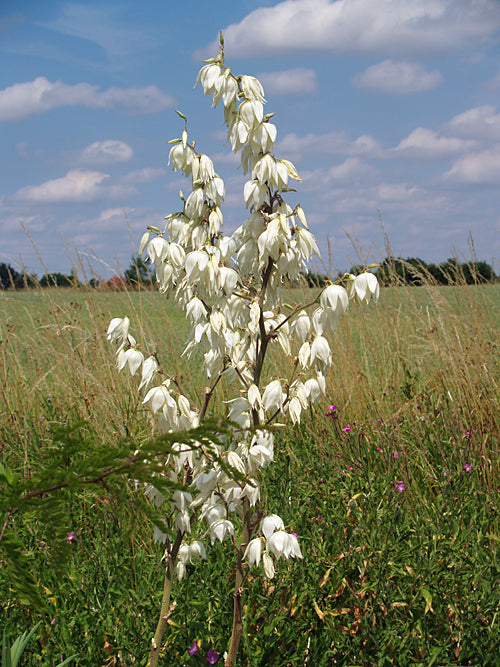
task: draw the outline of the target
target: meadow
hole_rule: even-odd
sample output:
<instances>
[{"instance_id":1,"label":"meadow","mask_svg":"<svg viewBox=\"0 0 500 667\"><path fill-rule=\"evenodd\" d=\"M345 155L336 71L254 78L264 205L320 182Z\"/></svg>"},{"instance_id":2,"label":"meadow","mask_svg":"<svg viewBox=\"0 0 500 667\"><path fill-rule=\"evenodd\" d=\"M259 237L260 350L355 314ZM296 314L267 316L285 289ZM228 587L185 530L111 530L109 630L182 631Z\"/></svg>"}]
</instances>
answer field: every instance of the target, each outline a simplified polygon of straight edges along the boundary
<instances>
[{"instance_id":1,"label":"meadow","mask_svg":"<svg viewBox=\"0 0 500 667\"><path fill-rule=\"evenodd\" d=\"M276 462L263 472L267 510L278 512L299 538L305 560L281 564L275 580L249 579L244 611L245 623L239 665L363 666L378 665L500 665L499 470L500 362L499 358L500 284L407 287L395 284L382 290L378 306L350 309L330 341L334 360L324 401L317 404L299 426L288 426L277 435ZM204 384L198 360L187 361L180 355L190 327L171 301L151 289L113 291L49 288L0 293L0 416L1 462L26 480L70 437L82 459L101 443L140 442L150 437L152 424L137 392L137 379L116 372L114 356L105 336L110 318L128 315L142 348L155 352L179 383L202 394ZM151 526L134 500L143 492L131 483L117 495L113 487L64 495L64 526L50 535L39 513L19 511L10 518L25 551L25 569L31 573L45 602L45 611L21 597L4 566L0 571L1 596L0 623L10 641L42 622L26 651L23 665L53 665L76 653L75 665L92 666L146 665L162 594L161 546L153 542ZM192 567L175 591L161 665L203 665L210 650L223 654L232 625L231 548L217 543L209 549L208 560ZM277 377L285 371L279 353L271 370ZM293 303L305 289L289 290L284 300ZM188 650L198 640L201 649L192 656ZM217 395L216 413L227 396ZM2 565L9 560L0 543Z\"/></svg>"}]
</instances>

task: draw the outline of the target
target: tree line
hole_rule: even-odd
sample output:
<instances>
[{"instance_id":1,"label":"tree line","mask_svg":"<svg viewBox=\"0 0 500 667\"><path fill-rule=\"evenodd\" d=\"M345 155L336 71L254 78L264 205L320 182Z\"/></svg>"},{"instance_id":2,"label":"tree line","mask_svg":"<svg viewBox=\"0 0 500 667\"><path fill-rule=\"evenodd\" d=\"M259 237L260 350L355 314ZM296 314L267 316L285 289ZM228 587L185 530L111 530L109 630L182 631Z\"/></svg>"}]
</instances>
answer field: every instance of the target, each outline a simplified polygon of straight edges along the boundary
<instances>
[{"instance_id":1,"label":"tree line","mask_svg":"<svg viewBox=\"0 0 500 667\"><path fill-rule=\"evenodd\" d=\"M426 262L418 257L405 259L388 257L380 264L375 273L381 285L403 284L416 286L432 282L440 285L493 283L498 279L491 265L484 261L459 262L455 257L438 264ZM83 286L74 270L69 275L59 272L47 273L39 279L36 274L30 274L19 272L9 264L2 262L0 266L0 289L5 290L10 288L19 289L38 287L79 287ZM90 279L86 285L92 287L106 286L111 288L146 286L156 283L150 264L140 257L133 257L123 276L117 275L104 283L95 278ZM324 287L330 277L322 272L309 272L304 274L304 278L310 287ZM349 273L358 274L365 268L356 264L349 269Z\"/></svg>"}]
</instances>

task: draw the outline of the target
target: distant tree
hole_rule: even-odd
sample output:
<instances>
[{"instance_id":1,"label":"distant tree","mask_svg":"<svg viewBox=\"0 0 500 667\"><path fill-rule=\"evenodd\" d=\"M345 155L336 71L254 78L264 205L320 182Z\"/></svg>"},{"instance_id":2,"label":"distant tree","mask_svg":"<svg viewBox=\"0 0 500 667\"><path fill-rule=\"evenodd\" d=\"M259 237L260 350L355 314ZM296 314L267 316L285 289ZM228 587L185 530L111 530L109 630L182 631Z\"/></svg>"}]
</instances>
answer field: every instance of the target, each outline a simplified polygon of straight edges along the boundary
<instances>
[{"instance_id":1,"label":"distant tree","mask_svg":"<svg viewBox=\"0 0 500 667\"><path fill-rule=\"evenodd\" d=\"M99 285L99 280L95 278L91 278L89 281L89 286L94 289L96 289Z\"/></svg>"},{"instance_id":2,"label":"distant tree","mask_svg":"<svg viewBox=\"0 0 500 667\"><path fill-rule=\"evenodd\" d=\"M134 286L141 284L144 285L152 285L153 279L149 265L146 262L142 257L133 256L129 267L125 272L125 278L128 284Z\"/></svg>"},{"instance_id":3,"label":"distant tree","mask_svg":"<svg viewBox=\"0 0 500 667\"><path fill-rule=\"evenodd\" d=\"M481 261L476 262L469 262L463 265L463 272L467 283L470 284L492 282L494 282L496 276L492 267L487 262Z\"/></svg>"},{"instance_id":4,"label":"distant tree","mask_svg":"<svg viewBox=\"0 0 500 667\"><path fill-rule=\"evenodd\" d=\"M41 287L68 287L74 285L73 279L71 277L59 272L53 273L46 273L41 279L39 283Z\"/></svg>"},{"instance_id":5,"label":"distant tree","mask_svg":"<svg viewBox=\"0 0 500 667\"><path fill-rule=\"evenodd\" d=\"M10 287L15 286L17 279L22 275L15 269L10 265L6 263L0 263L0 289L7 289Z\"/></svg>"}]
</instances>

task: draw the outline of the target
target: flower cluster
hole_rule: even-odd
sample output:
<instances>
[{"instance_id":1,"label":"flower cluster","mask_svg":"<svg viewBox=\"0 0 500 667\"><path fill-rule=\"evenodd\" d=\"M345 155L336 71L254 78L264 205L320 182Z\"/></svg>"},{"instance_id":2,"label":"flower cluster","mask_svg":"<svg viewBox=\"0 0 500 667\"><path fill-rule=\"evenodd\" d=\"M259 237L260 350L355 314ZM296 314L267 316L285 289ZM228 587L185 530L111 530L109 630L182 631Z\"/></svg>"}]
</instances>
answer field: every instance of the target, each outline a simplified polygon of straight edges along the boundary
<instances>
[{"instance_id":1,"label":"flower cluster","mask_svg":"<svg viewBox=\"0 0 500 667\"><path fill-rule=\"evenodd\" d=\"M211 159L188 141L186 117L181 137L173 141L168 162L190 179L191 193L181 194L182 209L166 216L165 230L150 226L141 241L140 249L154 266L159 290L173 295L193 326L183 354L188 358L200 350L209 385L203 405L195 406L161 367L155 355L145 358L129 331L128 317L112 319L107 338L117 345L117 365L134 375L141 369L140 389L145 391L143 402L155 416L159 432L176 432L197 427L205 417L212 391L223 377L232 388L234 398L227 402L227 418L236 425L233 436L217 444L217 458L206 453L180 444L164 469L166 474L180 483L188 470L193 492L175 492L171 501L172 528L186 536L190 535L195 511L204 523L203 535L197 530L199 539L181 544L175 569L181 579L188 564L206 557L203 537L213 542L235 538L235 516L244 519L260 500L259 471L274 459L274 437L267 427L273 420L287 418L298 424L310 403L316 403L325 393L325 377L332 360L329 338L352 300L366 304L379 298L377 277L367 271L358 276L346 275L341 284L328 284L311 303L295 307L283 306L281 290L286 280L296 280L314 254L320 253L301 206L291 207L284 199L290 180L301 180L293 163L274 154L277 128L270 120L274 114L264 114L264 92L259 81L251 76L235 76L225 64L222 50L218 57L206 62L197 77L206 95L212 95L214 108L222 103L229 141L235 153L240 153L242 171L249 176L242 195L250 214L232 236L224 236L222 208L226 188ZM259 566L262 560L265 576L274 577L276 560L303 557L295 534L286 531L283 520L274 514L248 524L254 526L240 545L248 566ZM264 363L267 355L276 345L295 361L290 378L265 378ZM166 500L154 488L147 490L158 506Z\"/></svg>"}]
</instances>

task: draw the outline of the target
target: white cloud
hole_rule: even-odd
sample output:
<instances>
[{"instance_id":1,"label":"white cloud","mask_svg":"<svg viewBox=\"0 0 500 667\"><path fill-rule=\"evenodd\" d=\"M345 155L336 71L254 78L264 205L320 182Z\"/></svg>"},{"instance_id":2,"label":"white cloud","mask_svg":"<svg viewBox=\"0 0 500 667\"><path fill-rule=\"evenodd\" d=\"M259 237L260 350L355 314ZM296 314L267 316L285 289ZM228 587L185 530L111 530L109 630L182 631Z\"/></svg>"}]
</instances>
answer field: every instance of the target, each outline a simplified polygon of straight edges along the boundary
<instances>
[{"instance_id":1,"label":"white cloud","mask_svg":"<svg viewBox=\"0 0 500 667\"><path fill-rule=\"evenodd\" d=\"M409 136L404 139L394 148L387 151L387 155L393 157L401 157L413 159L445 159L449 157L469 150L477 145L474 140L467 140L457 137L440 136L434 131L426 128L418 127Z\"/></svg>"},{"instance_id":2,"label":"white cloud","mask_svg":"<svg viewBox=\"0 0 500 667\"><path fill-rule=\"evenodd\" d=\"M466 155L455 161L450 169L444 176L445 180L453 181L461 183L481 184L500 184L500 144L490 149Z\"/></svg>"},{"instance_id":3,"label":"white cloud","mask_svg":"<svg viewBox=\"0 0 500 667\"><path fill-rule=\"evenodd\" d=\"M151 182L160 178L164 177L166 173L165 169L161 168L146 167L141 169L133 171L128 174L119 180L124 183L142 183Z\"/></svg>"},{"instance_id":4,"label":"white cloud","mask_svg":"<svg viewBox=\"0 0 500 667\"><path fill-rule=\"evenodd\" d=\"M476 43L481 43L500 28L500 14L497 0L482 0L475 2L467 0L331 0L286 0L271 7L261 7L254 10L238 23L224 28L225 50L232 56L260 56L314 50L411 56L427 56L431 53L444 53ZM215 42L201 53L213 55L218 50Z\"/></svg>"},{"instance_id":5,"label":"white cloud","mask_svg":"<svg viewBox=\"0 0 500 667\"><path fill-rule=\"evenodd\" d=\"M500 113L495 113L496 109L490 104L470 109L452 118L446 126L446 129L451 133L463 137L480 140L491 140L500 139Z\"/></svg>"},{"instance_id":6,"label":"white cloud","mask_svg":"<svg viewBox=\"0 0 500 667\"><path fill-rule=\"evenodd\" d=\"M311 153L317 154L319 153L334 154L353 156L376 157L380 156L382 151L381 147L378 141L369 135L362 135L352 142L344 132L332 132L318 135L313 133L300 137L294 133L287 134L278 144L278 150L282 153L288 155L299 155Z\"/></svg>"},{"instance_id":7,"label":"white cloud","mask_svg":"<svg viewBox=\"0 0 500 667\"><path fill-rule=\"evenodd\" d=\"M386 60L370 67L363 72L355 76L352 81L355 86L361 88L367 88L382 92L397 94L404 94L420 92L431 90L437 87L444 81L438 70L427 72L421 63Z\"/></svg>"},{"instance_id":8,"label":"white cloud","mask_svg":"<svg viewBox=\"0 0 500 667\"><path fill-rule=\"evenodd\" d=\"M108 184L109 175L104 173L86 170L72 169L65 176L45 182L37 186L26 186L17 191L13 197L14 201L29 203L39 203L48 204L68 202L77 203L85 203L108 197L114 197L129 196L136 193L130 187Z\"/></svg>"},{"instance_id":9,"label":"white cloud","mask_svg":"<svg viewBox=\"0 0 500 667\"><path fill-rule=\"evenodd\" d=\"M329 170L318 169L311 172L303 172L302 175L304 185L302 190L311 192L317 191L322 198L335 199L339 194L338 188L342 185L346 184L352 187L360 183L360 179L366 180L368 176L372 175L373 170L370 165L356 157L349 157L342 164L332 166Z\"/></svg>"},{"instance_id":10,"label":"white cloud","mask_svg":"<svg viewBox=\"0 0 500 667\"><path fill-rule=\"evenodd\" d=\"M317 90L316 72L312 69L302 68L295 68L287 70L264 73L257 75L264 87L266 94L272 94L273 96L302 95L313 93Z\"/></svg>"},{"instance_id":11,"label":"white cloud","mask_svg":"<svg viewBox=\"0 0 500 667\"><path fill-rule=\"evenodd\" d=\"M100 92L98 86L87 83L80 83L72 85L65 84L60 81L53 83L44 77L39 77L32 81L15 84L0 91L0 122L4 122L24 120L32 115L41 113L57 107L68 106L81 106L98 109L123 108L132 113L142 114L155 113L173 106L173 99L162 92L155 85L142 88L119 88L113 87Z\"/></svg>"},{"instance_id":12,"label":"white cloud","mask_svg":"<svg viewBox=\"0 0 500 667\"><path fill-rule=\"evenodd\" d=\"M87 164L110 164L130 161L134 154L132 148L127 144L119 140L105 140L92 143L83 150L80 157L80 162Z\"/></svg>"}]
</instances>

